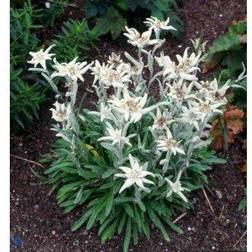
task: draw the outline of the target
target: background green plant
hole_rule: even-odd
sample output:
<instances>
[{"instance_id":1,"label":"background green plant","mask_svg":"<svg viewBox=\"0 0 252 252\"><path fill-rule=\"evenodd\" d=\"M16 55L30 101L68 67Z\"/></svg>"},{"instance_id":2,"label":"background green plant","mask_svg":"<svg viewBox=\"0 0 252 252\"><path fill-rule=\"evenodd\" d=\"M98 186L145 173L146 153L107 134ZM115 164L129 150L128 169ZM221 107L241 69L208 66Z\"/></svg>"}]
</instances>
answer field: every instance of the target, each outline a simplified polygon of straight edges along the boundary
<instances>
[{"instance_id":1,"label":"background green plant","mask_svg":"<svg viewBox=\"0 0 252 252\"><path fill-rule=\"evenodd\" d=\"M81 60L88 57L86 56L91 48L96 48L95 43L98 39L98 34L94 30L90 30L89 26L86 20L85 19L81 20L70 20L64 23L61 29L61 33L55 36L53 43L56 44L56 54L59 55L58 59L64 61L71 60L78 56Z\"/></svg>"},{"instance_id":2,"label":"background green plant","mask_svg":"<svg viewBox=\"0 0 252 252\"><path fill-rule=\"evenodd\" d=\"M66 8L67 7L70 5L69 0L55 0L51 1L47 1L50 2L50 8L44 8L43 11L43 21L46 27L47 26L51 26L51 27L55 25L56 20L63 15Z\"/></svg>"},{"instance_id":3,"label":"background green plant","mask_svg":"<svg viewBox=\"0 0 252 252\"><path fill-rule=\"evenodd\" d=\"M241 21L237 22L230 26L227 33L217 38L209 49L207 55L205 65L206 71L210 70L219 65L222 69L216 74L221 83L225 82L229 79L236 80L243 71L243 63L245 68L247 67L247 40L246 36L247 32L247 23L245 19ZM247 80L245 77L244 79L235 84L239 85L244 88L237 88L233 89L234 98L232 96L232 104L236 105L243 108L246 108L246 98L247 94L246 90L247 86Z\"/></svg>"},{"instance_id":4,"label":"background green plant","mask_svg":"<svg viewBox=\"0 0 252 252\"><path fill-rule=\"evenodd\" d=\"M10 56L10 68L11 72L10 77L10 86L11 102L10 106L11 114L10 112L12 126L18 126L24 127L24 124L32 120L34 116L38 117L38 107L45 98L45 92L46 88L39 86L37 81L31 78L27 74L27 66L26 62L29 56L29 52L38 49L39 40L34 31L42 27L40 25L36 25L36 21L41 17L41 11L33 7L29 1L24 4L23 8L11 8L10 13L10 20L11 40L10 49L11 47Z\"/></svg>"},{"instance_id":5,"label":"background green plant","mask_svg":"<svg viewBox=\"0 0 252 252\"><path fill-rule=\"evenodd\" d=\"M151 15L156 17L160 19L160 20L164 20L168 17L170 17L171 25L175 27L178 31L176 32L170 31L173 35L179 38L183 30L183 26L181 21L174 11L178 6L179 1L175 0L117 0L113 1L91 0L87 0L85 7L85 14L87 19L92 21L96 24L94 27L100 35L110 33L113 39L116 39L120 35L124 28L127 22L132 22L132 18L135 14L136 11L142 11L141 15L144 15L144 18Z\"/></svg>"}]
</instances>

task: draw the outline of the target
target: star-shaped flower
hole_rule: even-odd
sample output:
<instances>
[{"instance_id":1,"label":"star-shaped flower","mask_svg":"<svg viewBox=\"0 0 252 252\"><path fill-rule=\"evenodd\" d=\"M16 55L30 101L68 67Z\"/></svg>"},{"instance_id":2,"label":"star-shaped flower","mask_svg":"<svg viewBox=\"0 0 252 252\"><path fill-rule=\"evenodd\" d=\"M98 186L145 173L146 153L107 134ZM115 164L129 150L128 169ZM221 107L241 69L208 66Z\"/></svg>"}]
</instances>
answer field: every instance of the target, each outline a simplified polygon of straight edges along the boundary
<instances>
[{"instance_id":1,"label":"star-shaped flower","mask_svg":"<svg viewBox=\"0 0 252 252\"><path fill-rule=\"evenodd\" d=\"M43 48L36 52L29 52L29 53L32 57L33 58L29 61L28 62L29 64L33 64L35 68L40 64L43 68L44 69L46 69L46 61L52 59L50 58L56 54L49 53L53 46L55 45L52 45L46 49L44 52Z\"/></svg>"},{"instance_id":2,"label":"star-shaped flower","mask_svg":"<svg viewBox=\"0 0 252 252\"><path fill-rule=\"evenodd\" d=\"M154 184L154 182L150 180L145 178L147 176L155 176L154 174L146 170L148 165L147 161L142 167L139 162L139 161L130 154L129 155L130 167L120 166L119 169L120 169L125 173L121 173L115 174L115 177L125 178L126 179L124 183L119 192L120 193L124 191L125 189L130 187L135 184L142 190L147 192L150 190L144 186L144 183L149 184Z\"/></svg>"}]
</instances>

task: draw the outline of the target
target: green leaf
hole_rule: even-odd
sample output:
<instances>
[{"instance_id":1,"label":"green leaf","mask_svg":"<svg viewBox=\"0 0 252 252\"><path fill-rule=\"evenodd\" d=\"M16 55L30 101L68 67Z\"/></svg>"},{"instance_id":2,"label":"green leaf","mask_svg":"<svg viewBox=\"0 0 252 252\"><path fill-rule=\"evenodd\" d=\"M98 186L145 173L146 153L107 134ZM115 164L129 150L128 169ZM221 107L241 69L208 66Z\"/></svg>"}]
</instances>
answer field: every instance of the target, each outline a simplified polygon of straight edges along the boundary
<instances>
[{"instance_id":1,"label":"green leaf","mask_svg":"<svg viewBox=\"0 0 252 252\"><path fill-rule=\"evenodd\" d=\"M74 201L74 204L78 204L80 201L83 195L83 189L85 188L81 187L76 195L76 197Z\"/></svg>"},{"instance_id":2,"label":"green leaf","mask_svg":"<svg viewBox=\"0 0 252 252\"><path fill-rule=\"evenodd\" d=\"M118 197L113 200L115 201L113 202L118 203L133 202L134 198L132 197Z\"/></svg>"},{"instance_id":3,"label":"green leaf","mask_svg":"<svg viewBox=\"0 0 252 252\"><path fill-rule=\"evenodd\" d=\"M164 217L163 219L173 230L179 234L183 234L183 230L175 224L170 220L168 218Z\"/></svg>"},{"instance_id":4,"label":"green leaf","mask_svg":"<svg viewBox=\"0 0 252 252\"><path fill-rule=\"evenodd\" d=\"M44 174L49 174L61 169L61 168L66 167L72 167L73 165L73 163L67 162L63 162L59 164L57 164L51 167L44 172Z\"/></svg>"},{"instance_id":5,"label":"green leaf","mask_svg":"<svg viewBox=\"0 0 252 252\"><path fill-rule=\"evenodd\" d=\"M127 0L116 0L116 5L122 9L122 10L127 11L128 9L128 5Z\"/></svg>"},{"instance_id":6,"label":"green leaf","mask_svg":"<svg viewBox=\"0 0 252 252\"><path fill-rule=\"evenodd\" d=\"M82 215L78 220L74 222L71 228L72 231L75 231L81 227L86 221L92 213L92 209L90 209Z\"/></svg>"},{"instance_id":7,"label":"green leaf","mask_svg":"<svg viewBox=\"0 0 252 252\"><path fill-rule=\"evenodd\" d=\"M63 186L59 189L57 196L57 198L59 198L68 192L76 190L79 186L83 184L83 181L78 181L76 182L70 183Z\"/></svg>"},{"instance_id":8,"label":"green leaf","mask_svg":"<svg viewBox=\"0 0 252 252\"><path fill-rule=\"evenodd\" d=\"M133 243L135 245L137 245L138 241L138 231L137 226L132 223L132 229Z\"/></svg>"},{"instance_id":9,"label":"green leaf","mask_svg":"<svg viewBox=\"0 0 252 252\"><path fill-rule=\"evenodd\" d=\"M214 158L210 158L206 160L205 161L210 164L225 164L226 162L226 160L221 158L213 157Z\"/></svg>"},{"instance_id":10,"label":"green leaf","mask_svg":"<svg viewBox=\"0 0 252 252\"><path fill-rule=\"evenodd\" d=\"M123 244L123 252L128 252L129 244L130 244L131 232L131 220L129 217L127 220L127 224L126 233Z\"/></svg>"},{"instance_id":11,"label":"green leaf","mask_svg":"<svg viewBox=\"0 0 252 252\"><path fill-rule=\"evenodd\" d=\"M146 210L146 208L144 204L141 200L142 199L138 199L136 202L142 211L145 212Z\"/></svg>"},{"instance_id":12,"label":"green leaf","mask_svg":"<svg viewBox=\"0 0 252 252\"><path fill-rule=\"evenodd\" d=\"M120 219L120 220L117 231L119 235L122 231L126 221L127 215L126 213L123 213Z\"/></svg>"},{"instance_id":13,"label":"green leaf","mask_svg":"<svg viewBox=\"0 0 252 252\"><path fill-rule=\"evenodd\" d=\"M169 236L161 222L159 218L154 212L152 209L148 208L148 213L150 217L150 218L155 225L155 226L159 228L161 232L162 233L165 240L170 241L170 240Z\"/></svg>"},{"instance_id":14,"label":"green leaf","mask_svg":"<svg viewBox=\"0 0 252 252\"><path fill-rule=\"evenodd\" d=\"M123 206L127 214L132 218L134 218L134 212L130 205L128 204L124 204Z\"/></svg>"},{"instance_id":15,"label":"green leaf","mask_svg":"<svg viewBox=\"0 0 252 252\"><path fill-rule=\"evenodd\" d=\"M90 1L87 1L85 8L85 17L88 19L92 18L90 17L95 17L98 13L97 9L95 5L92 1L88 0Z\"/></svg>"},{"instance_id":16,"label":"green leaf","mask_svg":"<svg viewBox=\"0 0 252 252\"><path fill-rule=\"evenodd\" d=\"M101 238L103 244L106 240L113 238L112 237L116 231L118 223L118 219L116 219L111 225L107 226L106 227L103 232Z\"/></svg>"},{"instance_id":17,"label":"green leaf","mask_svg":"<svg viewBox=\"0 0 252 252\"><path fill-rule=\"evenodd\" d=\"M102 178L105 179L109 177L114 174L115 170L116 169L110 169L108 170L102 174Z\"/></svg>"},{"instance_id":18,"label":"green leaf","mask_svg":"<svg viewBox=\"0 0 252 252\"><path fill-rule=\"evenodd\" d=\"M113 193L111 192L107 195L109 196L105 199L106 205L105 212L105 216L109 216L110 213L112 209L113 205Z\"/></svg>"},{"instance_id":19,"label":"green leaf","mask_svg":"<svg viewBox=\"0 0 252 252\"><path fill-rule=\"evenodd\" d=\"M112 39L115 39L120 35L126 24L126 19L123 18L115 8L111 7L109 7L105 15L97 19L96 25L94 29L99 36L103 35L111 31Z\"/></svg>"}]
</instances>

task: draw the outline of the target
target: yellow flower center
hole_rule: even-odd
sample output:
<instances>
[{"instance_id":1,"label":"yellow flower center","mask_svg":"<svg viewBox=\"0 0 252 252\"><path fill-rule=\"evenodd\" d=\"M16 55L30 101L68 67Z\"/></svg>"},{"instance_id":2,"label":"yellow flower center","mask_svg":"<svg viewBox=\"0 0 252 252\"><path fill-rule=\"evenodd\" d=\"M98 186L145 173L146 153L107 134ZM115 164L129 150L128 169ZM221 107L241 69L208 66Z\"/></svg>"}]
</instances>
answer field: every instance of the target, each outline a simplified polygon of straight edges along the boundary
<instances>
[{"instance_id":1,"label":"yellow flower center","mask_svg":"<svg viewBox=\"0 0 252 252\"><path fill-rule=\"evenodd\" d=\"M159 119L158 117L157 123L159 127L164 127L166 124L167 120L168 119L164 117L160 117Z\"/></svg>"},{"instance_id":2,"label":"yellow flower center","mask_svg":"<svg viewBox=\"0 0 252 252\"><path fill-rule=\"evenodd\" d=\"M127 99L129 100L124 101L124 107L127 107L125 108L132 112L137 112L139 109L139 107L137 103L132 99Z\"/></svg>"},{"instance_id":3,"label":"yellow flower center","mask_svg":"<svg viewBox=\"0 0 252 252\"><path fill-rule=\"evenodd\" d=\"M172 139L166 139L165 142L166 147L171 148L176 146L176 141Z\"/></svg>"}]
</instances>

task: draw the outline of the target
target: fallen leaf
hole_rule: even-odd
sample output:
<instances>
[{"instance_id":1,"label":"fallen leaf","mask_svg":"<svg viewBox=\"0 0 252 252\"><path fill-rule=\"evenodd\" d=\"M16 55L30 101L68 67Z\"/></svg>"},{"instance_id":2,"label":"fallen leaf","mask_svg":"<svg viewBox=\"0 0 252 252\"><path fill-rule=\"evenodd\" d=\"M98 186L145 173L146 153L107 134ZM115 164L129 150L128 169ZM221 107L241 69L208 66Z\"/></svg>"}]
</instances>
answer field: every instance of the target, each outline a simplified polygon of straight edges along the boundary
<instances>
[{"instance_id":1,"label":"fallen leaf","mask_svg":"<svg viewBox=\"0 0 252 252\"><path fill-rule=\"evenodd\" d=\"M240 169L242 173L247 173L247 162L243 164L241 168L240 166Z\"/></svg>"},{"instance_id":2,"label":"fallen leaf","mask_svg":"<svg viewBox=\"0 0 252 252\"><path fill-rule=\"evenodd\" d=\"M224 133L227 131L226 133L227 135L226 144L230 144L234 143L236 135L243 131L244 127L245 127L244 118L245 113L240 109L235 106L229 106L222 116L212 122L212 126L211 135L213 137L213 141L212 146L216 151L222 150L225 145Z\"/></svg>"}]
</instances>

